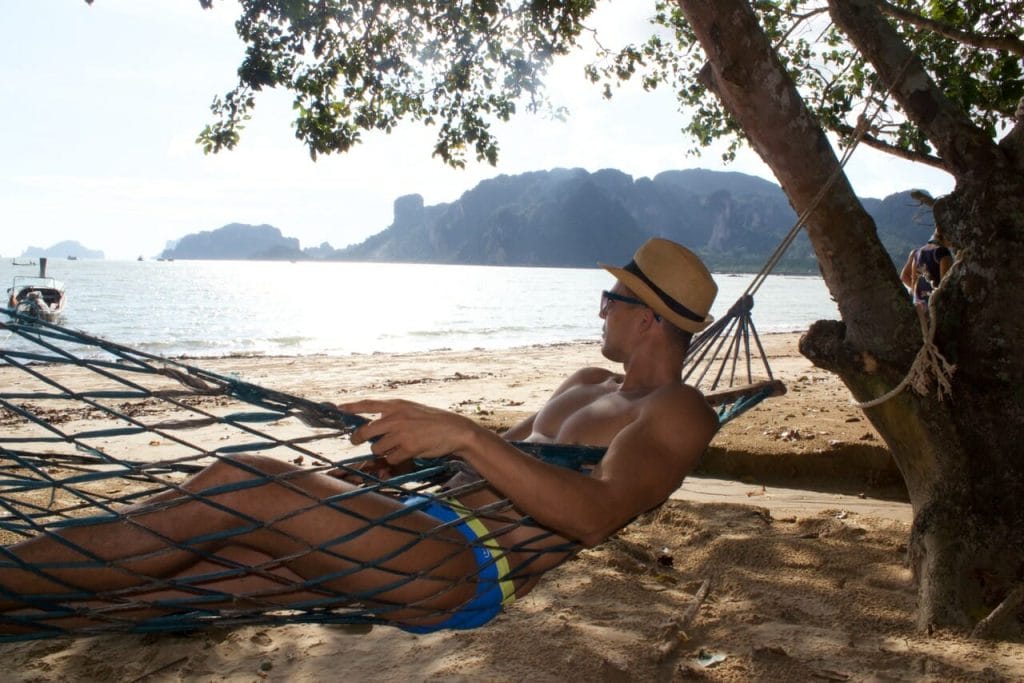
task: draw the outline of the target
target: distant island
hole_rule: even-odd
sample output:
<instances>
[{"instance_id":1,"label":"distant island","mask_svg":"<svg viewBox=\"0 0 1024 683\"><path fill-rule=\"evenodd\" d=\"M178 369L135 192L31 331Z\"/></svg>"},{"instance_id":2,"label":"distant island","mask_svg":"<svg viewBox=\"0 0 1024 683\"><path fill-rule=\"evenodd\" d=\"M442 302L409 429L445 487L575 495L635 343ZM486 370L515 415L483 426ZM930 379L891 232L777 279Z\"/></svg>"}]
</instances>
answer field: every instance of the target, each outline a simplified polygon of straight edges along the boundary
<instances>
[{"instance_id":1,"label":"distant island","mask_svg":"<svg viewBox=\"0 0 1024 683\"><path fill-rule=\"evenodd\" d=\"M284 237L278 228L268 225L254 225L233 223L217 229L186 235L167 248L160 254L160 258L194 260L208 259L229 260L293 260L310 258L301 250L299 239Z\"/></svg>"},{"instance_id":2,"label":"distant island","mask_svg":"<svg viewBox=\"0 0 1024 683\"><path fill-rule=\"evenodd\" d=\"M168 244L159 258L177 259L328 260L410 262L487 265L591 267L597 262L627 262L636 246L652 235L664 236L692 247L715 271L757 271L797 218L778 184L742 173L699 170L666 171L651 178L636 178L617 170L556 169L513 175L502 175L482 182L453 202L426 206L421 195L406 195L395 200L393 224L362 242L336 250L328 243L306 248L274 226L232 223L217 229L190 234ZM861 199L877 223L880 238L896 264L902 263L908 251L926 240L934 226L930 210L911 198L909 190L881 199ZM817 263L808 239L802 233L779 265L776 272L817 272Z\"/></svg>"},{"instance_id":3,"label":"distant island","mask_svg":"<svg viewBox=\"0 0 1024 683\"><path fill-rule=\"evenodd\" d=\"M104 251L92 250L85 247L75 240L65 240L46 248L30 246L22 253L21 258L27 258L32 259L36 258L71 259L104 259Z\"/></svg>"}]
</instances>

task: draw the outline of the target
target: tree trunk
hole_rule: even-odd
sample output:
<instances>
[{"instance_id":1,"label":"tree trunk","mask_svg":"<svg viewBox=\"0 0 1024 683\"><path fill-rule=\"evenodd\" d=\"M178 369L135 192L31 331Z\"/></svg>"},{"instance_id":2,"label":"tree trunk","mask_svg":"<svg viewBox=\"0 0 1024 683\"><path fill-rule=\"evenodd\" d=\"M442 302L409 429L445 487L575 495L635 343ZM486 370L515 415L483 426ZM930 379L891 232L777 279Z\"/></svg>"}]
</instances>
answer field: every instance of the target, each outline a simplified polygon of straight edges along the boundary
<instances>
[{"instance_id":1,"label":"tree trunk","mask_svg":"<svg viewBox=\"0 0 1024 683\"><path fill-rule=\"evenodd\" d=\"M957 191L937 203L935 215L959 249L957 264L934 297L937 314L936 346L957 367L947 401L908 390L865 412L888 445L906 483L915 514L909 555L920 586L920 625L969 626L988 614L1024 577L1024 462L1016 443L1024 434L1024 357L1012 344L1024 336L1024 316L1018 313L1024 270L1013 263L1024 247L1024 184L1018 145L997 145L945 98L890 25L867 0L831 0L833 18L876 69L910 119L924 130L957 179ZM923 340L913 307L876 235L875 227L843 175L816 205L815 194L839 164L822 130L803 103L745 0L677 0L709 58L705 79L777 177L797 212L811 211L807 228L826 282L838 304L843 322L818 321L801 340L801 351L817 365L837 373L859 401L883 395L906 375Z\"/></svg>"}]
</instances>

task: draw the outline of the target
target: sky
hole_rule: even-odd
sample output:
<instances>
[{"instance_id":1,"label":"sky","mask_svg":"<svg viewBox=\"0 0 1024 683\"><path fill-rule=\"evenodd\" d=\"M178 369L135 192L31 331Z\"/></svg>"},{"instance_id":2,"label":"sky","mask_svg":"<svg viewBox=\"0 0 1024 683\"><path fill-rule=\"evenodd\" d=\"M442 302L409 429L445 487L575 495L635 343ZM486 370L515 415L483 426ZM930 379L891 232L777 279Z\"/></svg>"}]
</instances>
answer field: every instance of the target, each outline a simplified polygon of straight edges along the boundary
<instances>
[{"instance_id":1,"label":"sky","mask_svg":"<svg viewBox=\"0 0 1024 683\"><path fill-rule=\"evenodd\" d=\"M686 154L691 145L680 130L688 120L666 88L648 94L629 83L608 100L582 76L583 55L559 61L546 78L550 98L570 111L565 121L524 113L495 128L502 149L498 166L468 160L467 169L453 170L431 156L435 132L411 121L389 134L369 134L354 151L311 159L291 127L291 98L285 91L260 94L254 115L235 150L206 156L194 140L212 118L210 102L233 87L244 48L233 27L239 11L232 0L217 0L213 10L202 10L196 0L75 0L2 0L0 16L0 258L19 256L29 246L45 248L72 239L115 260L156 256L169 241L234 222L273 225L306 248L328 242L336 248L359 242L391 225L395 198L418 192L428 205L453 201L487 177L556 168L618 169L638 178L673 169L702 168L743 172L776 181L766 166L748 149L729 165L722 163L720 148L706 150L699 158ZM936 195L951 191L953 178L936 170L886 156L861 146L846 169L858 196L880 198L900 190L923 187ZM644 36L650 29L637 0L603 2L593 21L605 46L617 46Z\"/></svg>"}]
</instances>

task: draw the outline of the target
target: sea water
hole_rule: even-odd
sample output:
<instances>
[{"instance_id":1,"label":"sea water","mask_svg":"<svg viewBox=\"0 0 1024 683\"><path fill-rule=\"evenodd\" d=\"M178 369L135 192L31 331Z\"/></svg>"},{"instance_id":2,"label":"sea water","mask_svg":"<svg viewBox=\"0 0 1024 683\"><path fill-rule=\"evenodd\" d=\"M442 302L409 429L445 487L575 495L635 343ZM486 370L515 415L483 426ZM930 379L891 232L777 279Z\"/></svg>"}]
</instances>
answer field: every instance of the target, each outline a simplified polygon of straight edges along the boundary
<instances>
[{"instance_id":1,"label":"sea water","mask_svg":"<svg viewBox=\"0 0 1024 683\"><path fill-rule=\"evenodd\" d=\"M339 262L189 261L110 261L49 259L47 275L64 281L68 299L62 325L159 356L216 356L236 354L293 355L490 349L599 339L601 327L598 311L600 291L614 285L613 277L600 268L580 269ZM803 330L814 320L838 318L837 308L820 276L769 276L755 294L754 321L760 333ZM752 283L753 275L714 273L720 291L712 313L720 317ZM15 266L6 258L0 265L0 282L10 283L15 275L37 274L38 267Z\"/></svg>"}]
</instances>

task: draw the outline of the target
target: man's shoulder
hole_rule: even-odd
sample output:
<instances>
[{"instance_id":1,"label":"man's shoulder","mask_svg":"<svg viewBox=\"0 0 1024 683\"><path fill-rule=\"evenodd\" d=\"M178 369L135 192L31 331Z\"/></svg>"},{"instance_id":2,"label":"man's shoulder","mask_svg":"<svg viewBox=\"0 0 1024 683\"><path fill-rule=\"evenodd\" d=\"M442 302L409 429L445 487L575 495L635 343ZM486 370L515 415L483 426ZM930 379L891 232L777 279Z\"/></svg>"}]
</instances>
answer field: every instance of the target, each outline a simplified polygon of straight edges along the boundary
<instances>
[{"instance_id":1,"label":"man's shoulder","mask_svg":"<svg viewBox=\"0 0 1024 683\"><path fill-rule=\"evenodd\" d=\"M556 390L554 396L560 395L568 391L581 387L585 387L600 384L616 377L621 377L621 375L617 375L611 371L600 367L585 367L576 371L566 378Z\"/></svg>"},{"instance_id":2,"label":"man's shoulder","mask_svg":"<svg viewBox=\"0 0 1024 683\"><path fill-rule=\"evenodd\" d=\"M686 417L701 420L706 420L717 425L717 418L713 409L708 403L702 392L690 385L681 382L665 385L650 395L648 403L652 411L667 411L678 417Z\"/></svg>"},{"instance_id":3,"label":"man's shoulder","mask_svg":"<svg viewBox=\"0 0 1024 683\"><path fill-rule=\"evenodd\" d=\"M660 396L667 400L684 401L688 401L702 403L706 403L703 392L694 387L684 382L677 382L668 384L659 389L656 393Z\"/></svg>"},{"instance_id":4,"label":"man's shoulder","mask_svg":"<svg viewBox=\"0 0 1024 683\"><path fill-rule=\"evenodd\" d=\"M614 378L622 378L622 375L614 372L605 368L591 366L582 368L575 372L568 378L567 382L574 384L598 384Z\"/></svg>"}]
</instances>

